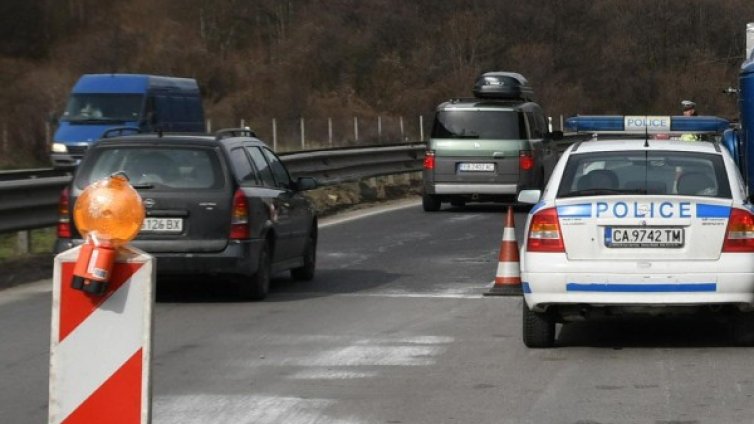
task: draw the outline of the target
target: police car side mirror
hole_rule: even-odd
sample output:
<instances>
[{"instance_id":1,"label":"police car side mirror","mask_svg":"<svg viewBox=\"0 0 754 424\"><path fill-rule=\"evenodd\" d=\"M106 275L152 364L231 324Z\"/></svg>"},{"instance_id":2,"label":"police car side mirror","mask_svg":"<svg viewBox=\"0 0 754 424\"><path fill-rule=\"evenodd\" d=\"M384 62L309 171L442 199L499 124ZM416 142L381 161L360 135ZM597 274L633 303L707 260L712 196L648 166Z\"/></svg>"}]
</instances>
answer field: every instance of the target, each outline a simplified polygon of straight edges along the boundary
<instances>
[{"instance_id":1,"label":"police car side mirror","mask_svg":"<svg viewBox=\"0 0 754 424\"><path fill-rule=\"evenodd\" d=\"M539 202L541 195L541 190L523 190L519 192L517 199L519 203L530 204L535 204Z\"/></svg>"}]
</instances>

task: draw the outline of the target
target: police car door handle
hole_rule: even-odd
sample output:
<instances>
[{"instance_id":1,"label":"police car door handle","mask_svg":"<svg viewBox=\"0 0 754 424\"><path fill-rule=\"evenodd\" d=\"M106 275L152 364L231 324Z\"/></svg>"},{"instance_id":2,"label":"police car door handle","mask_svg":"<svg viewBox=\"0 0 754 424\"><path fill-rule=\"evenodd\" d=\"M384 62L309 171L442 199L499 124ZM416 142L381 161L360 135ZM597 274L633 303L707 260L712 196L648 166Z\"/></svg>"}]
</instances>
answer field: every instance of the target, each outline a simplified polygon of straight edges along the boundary
<instances>
[{"instance_id":1,"label":"police car door handle","mask_svg":"<svg viewBox=\"0 0 754 424\"><path fill-rule=\"evenodd\" d=\"M493 158L500 158L505 157L505 152L493 152Z\"/></svg>"}]
</instances>

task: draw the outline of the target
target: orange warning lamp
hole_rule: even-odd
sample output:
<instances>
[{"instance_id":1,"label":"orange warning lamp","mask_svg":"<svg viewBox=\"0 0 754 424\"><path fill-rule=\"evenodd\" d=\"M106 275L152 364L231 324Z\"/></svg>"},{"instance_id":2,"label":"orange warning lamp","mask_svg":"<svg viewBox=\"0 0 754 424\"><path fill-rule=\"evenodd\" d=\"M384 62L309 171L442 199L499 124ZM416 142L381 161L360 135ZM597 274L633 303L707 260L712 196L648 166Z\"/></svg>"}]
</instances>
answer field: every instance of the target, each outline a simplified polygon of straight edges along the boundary
<instances>
[{"instance_id":1,"label":"orange warning lamp","mask_svg":"<svg viewBox=\"0 0 754 424\"><path fill-rule=\"evenodd\" d=\"M96 182L88 186L77 200L73 213L74 223L85 240L81 248L73 273L72 288L99 295L105 292L117 254L117 249L136 237L141 228L145 215L145 210L138 192L129 184L126 176L122 173L117 173L107 178Z\"/></svg>"}]
</instances>

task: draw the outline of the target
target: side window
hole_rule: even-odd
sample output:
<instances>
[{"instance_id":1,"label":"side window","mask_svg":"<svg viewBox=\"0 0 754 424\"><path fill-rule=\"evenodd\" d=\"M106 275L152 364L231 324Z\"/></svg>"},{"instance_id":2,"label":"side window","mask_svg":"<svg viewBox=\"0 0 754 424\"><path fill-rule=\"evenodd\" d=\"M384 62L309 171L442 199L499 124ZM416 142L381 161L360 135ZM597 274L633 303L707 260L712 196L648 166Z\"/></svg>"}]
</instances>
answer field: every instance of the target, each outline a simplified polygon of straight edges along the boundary
<instances>
[{"instance_id":1,"label":"side window","mask_svg":"<svg viewBox=\"0 0 754 424\"><path fill-rule=\"evenodd\" d=\"M546 137L549 132L549 130L546 118L545 118L544 114L538 113L535 116L536 124L538 128L542 138Z\"/></svg>"},{"instance_id":2,"label":"side window","mask_svg":"<svg viewBox=\"0 0 754 424\"><path fill-rule=\"evenodd\" d=\"M263 185L271 187L275 187L275 181L271 170L268 164L259 148L251 146L247 146L246 149L259 173Z\"/></svg>"},{"instance_id":3,"label":"side window","mask_svg":"<svg viewBox=\"0 0 754 424\"><path fill-rule=\"evenodd\" d=\"M543 131L543 121L540 121L541 115L530 112L526 113L528 124L529 124L530 138L537 139L544 138L546 134L546 131Z\"/></svg>"},{"instance_id":4,"label":"side window","mask_svg":"<svg viewBox=\"0 0 754 424\"><path fill-rule=\"evenodd\" d=\"M290 177L285 167L278 157L268 149L264 148L262 150L268 161L271 167L273 175L277 183L278 187L286 188L290 188Z\"/></svg>"},{"instance_id":5,"label":"side window","mask_svg":"<svg viewBox=\"0 0 754 424\"><path fill-rule=\"evenodd\" d=\"M246 154L244 149L239 147L231 150L230 157L231 162L236 174L241 182L250 182L258 184L258 181L248 157Z\"/></svg>"}]
</instances>

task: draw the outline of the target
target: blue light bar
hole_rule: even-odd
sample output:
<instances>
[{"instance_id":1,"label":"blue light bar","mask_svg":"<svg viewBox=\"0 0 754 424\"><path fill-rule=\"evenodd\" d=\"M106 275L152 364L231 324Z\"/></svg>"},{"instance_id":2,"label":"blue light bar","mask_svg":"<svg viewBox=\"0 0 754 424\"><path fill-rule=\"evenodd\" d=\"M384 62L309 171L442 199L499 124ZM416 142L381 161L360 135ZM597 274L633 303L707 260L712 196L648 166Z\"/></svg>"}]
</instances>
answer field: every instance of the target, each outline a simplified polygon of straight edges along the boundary
<instances>
[{"instance_id":1,"label":"blue light bar","mask_svg":"<svg viewBox=\"0 0 754 424\"><path fill-rule=\"evenodd\" d=\"M668 116L594 115L586 116L567 117L564 126L567 131L595 133L630 134L653 133L720 133L731 126L729 121L723 118L712 116Z\"/></svg>"}]
</instances>

